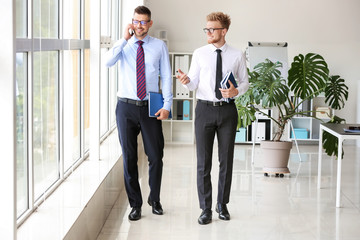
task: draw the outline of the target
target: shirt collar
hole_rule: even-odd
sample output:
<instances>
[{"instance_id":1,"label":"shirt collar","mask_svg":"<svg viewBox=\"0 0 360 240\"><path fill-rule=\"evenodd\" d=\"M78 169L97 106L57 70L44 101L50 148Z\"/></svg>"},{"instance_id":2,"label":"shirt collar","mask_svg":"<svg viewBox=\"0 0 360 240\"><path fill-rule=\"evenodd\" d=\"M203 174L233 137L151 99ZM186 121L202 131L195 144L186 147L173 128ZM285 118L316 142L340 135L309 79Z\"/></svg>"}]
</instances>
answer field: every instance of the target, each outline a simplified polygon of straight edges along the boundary
<instances>
[{"instance_id":1,"label":"shirt collar","mask_svg":"<svg viewBox=\"0 0 360 240\"><path fill-rule=\"evenodd\" d=\"M148 43L150 39L150 37L148 34L144 39L140 40L143 41L144 43ZM134 44L139 41L134 35L131 39L131 40Z\"/></svg>"},{"instance_id":2,"label":"shirt collar","mask_svg":"<svg viewBox=\"0 0 360 240\"><path fill-rule=\"evenodd\" d=\"M225 52L226 51L228 47L227 43L226 43L220 48L218 49L221 49L222 52ZM217 48L212 44L209 44L211 51L215 52Z\"/></svg>"}]
</instances>

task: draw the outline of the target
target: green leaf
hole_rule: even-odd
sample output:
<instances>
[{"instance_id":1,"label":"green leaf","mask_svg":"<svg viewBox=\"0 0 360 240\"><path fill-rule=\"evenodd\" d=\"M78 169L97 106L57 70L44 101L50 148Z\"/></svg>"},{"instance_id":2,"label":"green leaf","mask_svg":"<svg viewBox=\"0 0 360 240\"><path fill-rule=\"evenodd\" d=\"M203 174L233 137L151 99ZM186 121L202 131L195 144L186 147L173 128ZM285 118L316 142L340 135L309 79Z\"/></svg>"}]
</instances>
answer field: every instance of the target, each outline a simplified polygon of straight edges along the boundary
<instances>
[{"instance_id":1,"label":"green leaf","mask_svg":"<svg viewBox=\"0 0 360 240\"><path fill-rule=\"evenodd\" d=\"M253 80L251 89L255 100L256 104L262 104L262 107L266 108L270 108L280 104L286 103L285 102L289 93L289 89L286 83L285 79L282 78L280 70L278 68L282 68L282 64L279 62L274 63L267 59L266 58L265 62L260 63L254 67L254 71L252 76Z\"/></svg>"},{"instance_id":2,"label":"green leaf","mask_svg":"<svg viewBox=\"0 0 360 240\"><path fill-rule=\"evenodd\" d=\"M295 56L288 73L288 82L283 78L280 70L283 65L279 62L272 62L268 59L254 67L254 70L250 72L248 68L250 86L247 92L236 100L239 116L239 126L245 127L251 124L255 119L255 112L262 112L253 106L260 106L263 108L277 108L279 116L269 117L277 126L277 137L281 138L283 134L283 130L289 120L296 115L309 116L316 118L315 111L301 111L300 106L306 100L310 100L319 95L320 93L325 92L325 99L327 104L334 109L339 109L343 107L348 97L348 89L343 80L338 76L329 77L329 69L323 57L318 54L313 53L309 53L304 56L301 54ZM324 142L324 148L327 154L337 154L337 139L330 135L325 134L323 138ZM342 120L335 116L334 121ZM293 92L290 97L290 90Z\"/></svg>"},{"instance_id":3,"label":"green leaf","mask_svg":"<svg viewBox=\"0 0 360 240\"><path fill-rule=\"evenodd\" d=\"M256 110L248 105L242 105L240 99L238 99L240 98L236 99L236 105L238 113L238 122L237 129L239 129L241 127L245 127L252 124L252 122L256 120L255 114Z\"/></svg>"},{"instance_id":4,"label":"green leaf","mask_svg":"<svg viewBox=\"0 0 360 240\"><path fill-rule=\"evenodd\" d=\"M290 68L288 72L288 83L292 91L303 100L319 92L319 90L325 87L329 72L328 67L323 57L317 54L312 53L308 53L305 57L301 54L295 56Z\"/></svg>"},{"instance_id":5,"label":"green leaf","mask_svg":"<svg viewBox=\"0 0 360 240\"><path fill-rule=\"evenodd\" d=\"M325 151L328 156L334 156L338 157L338 150L337 152L338 144L338 138L333 135L329 133L324 131L323 134L323 147Z\"/></svg>"},{"instance_id":6,"label":"green leaf","mask_svg":"<svg viewBox=\"0 0 360 240\"><path fill-rule=\"evenodd\" d=\"M325 99L326 103L328 103L331 108L336 109L340 109L344 107L345 103L345 102L348 98L348 88L345 84L345 83L344 79L340 78L340 76L336 75L329 77L329 78L326 84L325 93Z\"/></svg>"},{"instance_id":7,"label":"green leaf","mask_svg":"<svg viewBox=\"0 0 360 240\"><path fill-rule=\"evenodd\" d=\"M338 157L338 138L335 136L325 131L323 133L323 143L322 141L323 147L328 156L334 156ZM345 120L345 119L340 118L336 116L335 116L327 123L339 124L346 121ZM342 151L342 159L344 155L344 151Z\"/></svg>"}]
</instances>

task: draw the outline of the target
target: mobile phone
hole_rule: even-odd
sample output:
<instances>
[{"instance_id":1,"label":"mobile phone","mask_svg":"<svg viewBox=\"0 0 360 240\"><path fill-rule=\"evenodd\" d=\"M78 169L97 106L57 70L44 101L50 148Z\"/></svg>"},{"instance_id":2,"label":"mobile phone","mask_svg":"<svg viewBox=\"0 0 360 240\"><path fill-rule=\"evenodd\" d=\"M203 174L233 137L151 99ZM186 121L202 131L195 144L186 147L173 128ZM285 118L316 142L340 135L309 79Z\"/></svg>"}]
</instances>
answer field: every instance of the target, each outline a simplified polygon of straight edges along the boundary
<instances>
[{"instance_id":1,"label":"mobile phone","mask_svg":"<svg viewBox=\"0 0 360 240\"><path fill-rule=\"evenodd\" d=\"M132 37L134 34L134 30L133 29L129 29L129 32Z\"/></svg>"}]
</instances>

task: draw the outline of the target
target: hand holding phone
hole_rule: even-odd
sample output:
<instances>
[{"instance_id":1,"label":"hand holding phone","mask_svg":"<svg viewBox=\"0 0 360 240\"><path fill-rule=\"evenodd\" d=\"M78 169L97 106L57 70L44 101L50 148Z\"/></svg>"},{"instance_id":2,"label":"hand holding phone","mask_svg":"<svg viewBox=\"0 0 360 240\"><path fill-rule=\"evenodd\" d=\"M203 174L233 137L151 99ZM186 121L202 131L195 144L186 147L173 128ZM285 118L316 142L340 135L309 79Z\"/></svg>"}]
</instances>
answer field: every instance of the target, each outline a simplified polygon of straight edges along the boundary
<instances>
[{"instance_id":1,"label":"hand holding phone","mask_svg":"<svg viewBox=\"0 0 360 240\"><path fill-rule=\"evenodd\" d=\"M125 30L124 34L124 38L127 40L129 40L134 34L134 30L132 24L128 24Z\"/></svg>"}]
</instances>

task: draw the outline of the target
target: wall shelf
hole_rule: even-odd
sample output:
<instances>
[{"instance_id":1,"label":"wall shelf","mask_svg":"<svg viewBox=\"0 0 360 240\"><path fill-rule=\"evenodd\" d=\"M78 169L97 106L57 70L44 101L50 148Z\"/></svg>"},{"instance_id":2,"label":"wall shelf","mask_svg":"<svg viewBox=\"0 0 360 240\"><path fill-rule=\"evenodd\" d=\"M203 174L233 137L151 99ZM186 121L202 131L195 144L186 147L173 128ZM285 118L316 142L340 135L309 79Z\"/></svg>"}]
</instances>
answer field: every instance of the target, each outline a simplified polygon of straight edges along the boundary
<instances>
[{"instance_id":1,"label":"wall shelf","mask_svg":"<svg viewBox=\"0 0 360 240\"><path fill-rule=\"evenodd\" d=\"M171 66L173 86L173 104L171 109L173 118L172 119L163 121L163 130L165 141L169 143L189 144L193 144L195 142L194 137L194 113L196 101L195 100L195 93L184 88L180 82L176 79L177 71L180 68L184 73L188 73L191 61L192 55L191 53L173 52L169 52Z\"/></svg>"},{"instance_id":2,"label":"wall shelf","mask_svg":"<svg viewBox=\"0 0 360 240\"><path fill-rule=\"evenodd\" d=\"M300 142L301 141L318 141L319 139L320 123L322 122L318 119L316 119L311 116L307 117L303 116L295 116L297 117L293 117L292 122L294 129L301 129L301 130L305 129L308 133L306 138L302 137L298 138L296 135L296 139ZM314 111L319 108L328 108L328 106L325 102L325 97L323 96L318 96L308 102L308 106L304 107L310 111ZM287 130L288 134L287 135L289 140L294 140L294 138L290 130L290 126L287 126ZM333 110L329 108L330 115L332 116L334 115L334 111ZM331 119L329 118L321 118L321 120L328 121Z\"/></svg>"}]
</instances>

